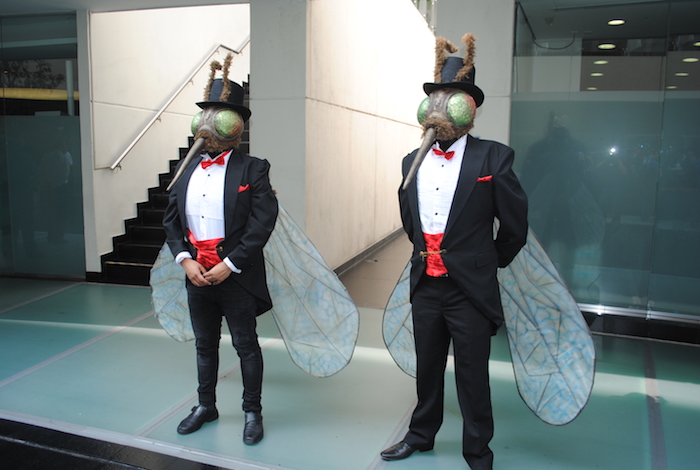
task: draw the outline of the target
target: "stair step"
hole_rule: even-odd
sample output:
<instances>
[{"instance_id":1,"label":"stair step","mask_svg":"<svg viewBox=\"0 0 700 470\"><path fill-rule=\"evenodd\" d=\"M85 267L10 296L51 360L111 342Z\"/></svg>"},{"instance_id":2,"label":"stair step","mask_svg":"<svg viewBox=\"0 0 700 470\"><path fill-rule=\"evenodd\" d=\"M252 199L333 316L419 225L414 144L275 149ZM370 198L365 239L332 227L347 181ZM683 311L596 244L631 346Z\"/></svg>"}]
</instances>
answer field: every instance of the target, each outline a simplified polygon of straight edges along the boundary
<instances>
[{"instance_id":1,"label":"stair step","mask_svg":"<svg viewBox=\"0 0 700 470\"><path fill-rule=\"evenodd\" d=\"M149 202L151 202L152 207L165 209L167 207L169 196L167 193L157 193L152 195Z\"/></svg>"},{"instance_id":2,"label":"stair step","mask_svg":"<svg viewBox=\"0 0 700 470\"><path fill-rule=\"evenodd\" d=\"M121 261L117 261L111 260L113 261L105 261L105 266L110 266L133 267L146 268L151 269L154 263L135 262Z\"/></svg>"},{"instance_id":3,"label":"stair step","mask_svg":"<svg viewBox=\"0 0 700 470\"><path fill-rule=\"evenodd\" d=\"M161 244L164 242L166 237L164 228L160 225L130 225L127 230L127 234L131 240L140 240L144 242L157 242Z\"/></svg>"},{"instance_id":4,"label":"stair step","mask_svg":"<svg viewBox=\"0 0 700 470\"><path fill-rule=\"evenodd\" d=\"M161 226L165 210L164 208L143 207L139 209L139 213L144 224L151 225Z\"/></svg>"},{"instance_id":5,"label":"stair step","mask_svg":"<svg viewBox=\"0 0 700 470\"><path fill-rule=\"evenodd\" d=\"M159 251L162 246L162 243L130 242L116 244L115 251L116 258L127 262L149 263L153 263L157 257Z\"/></svg>"},{"instance_id":6,"label":"stair step","mask_svg":"<svg viewBox=\"0 0 700 470\"><path fill-rule=\"evenodd\" d=\"M104 262L101 280L103 282L120 284L137 285L149 285L151 266L145 265L129 265L119 264L112 262Z\"/></svg>"}]
</instances>

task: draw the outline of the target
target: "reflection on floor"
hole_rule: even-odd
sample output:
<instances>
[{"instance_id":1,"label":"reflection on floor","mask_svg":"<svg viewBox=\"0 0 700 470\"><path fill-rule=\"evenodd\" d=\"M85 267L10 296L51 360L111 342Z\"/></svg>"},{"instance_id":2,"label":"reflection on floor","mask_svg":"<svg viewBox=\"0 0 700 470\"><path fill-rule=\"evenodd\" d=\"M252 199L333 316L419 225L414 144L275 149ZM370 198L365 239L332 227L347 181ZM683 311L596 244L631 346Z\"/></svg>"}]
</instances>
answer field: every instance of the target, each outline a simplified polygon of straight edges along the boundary
<instances>
[{"instance_id":1,"label":"reflection on floor","mask_svg":"<svg viewBox=\"0 0 700 470\"><path fill-rule=\"evenodd\" d=\"M401 437L415 402L413 380L398 369L384 348L380 328L383 307L409 256L409 243L402 237L341 277L361 310L361 333L351 364L333 377L314 380L291 362L270 315L261 316L259 328L265 359L264 401L265 439L252 448L241 444L243 417L240 407L241 388L236 356L226 337L222 344L221 380L218 389L220 418L193 434L181 437L174 429L195 402L194 344L177 342L168 337L153 318L149 288L0 278L0 453L4 468L28 470L52 468L73 469L157 469L358 470L370 469L411 470L468 468L461 456L461 419L455 395L453 371L448 371L445 418L434 449L399 462L382 462L377 453ZM596 335L598 357L595 387L589 403L574 423L556 428L540 422L520 400L513 377L505 334L495 336L491 367L496 434L492 444L498 469L695 469L700 456L697 440L700 406L700 347Z\"/></svg>"}]
</instances>

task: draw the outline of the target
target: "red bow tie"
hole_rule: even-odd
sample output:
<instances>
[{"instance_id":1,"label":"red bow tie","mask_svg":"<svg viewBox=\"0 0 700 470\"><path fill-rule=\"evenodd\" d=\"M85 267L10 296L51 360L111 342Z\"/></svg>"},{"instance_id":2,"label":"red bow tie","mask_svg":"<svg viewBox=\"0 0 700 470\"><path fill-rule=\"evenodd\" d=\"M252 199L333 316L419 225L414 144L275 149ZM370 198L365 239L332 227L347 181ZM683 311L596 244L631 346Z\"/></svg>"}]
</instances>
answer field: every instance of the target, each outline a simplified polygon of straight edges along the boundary
<instances>
[{"instance_id":1,"label":"red bow tie","mask_svg":"<svg viewBox=\"0 0 700 470\"><path fill-rule=\"evenodd\" d=\"M439 149L433 149L434 154L438 156L444 156L445 159L449 160L453 157L455 152L454 151L444 152Z\"/></svg>"},{"instance_id":2,"label":"red bow tie","mask_svg":"<svg viewBox=\"0 0 700 470\"><path fill-rule=\"evenodd\" d=\"M224 155L222 154L215 159L211 160L203 160L201 161L201 165L203 169L207 169L210 166L216 164L220 165L224 165L225 163Z\"/></svg>"}]
</instances>

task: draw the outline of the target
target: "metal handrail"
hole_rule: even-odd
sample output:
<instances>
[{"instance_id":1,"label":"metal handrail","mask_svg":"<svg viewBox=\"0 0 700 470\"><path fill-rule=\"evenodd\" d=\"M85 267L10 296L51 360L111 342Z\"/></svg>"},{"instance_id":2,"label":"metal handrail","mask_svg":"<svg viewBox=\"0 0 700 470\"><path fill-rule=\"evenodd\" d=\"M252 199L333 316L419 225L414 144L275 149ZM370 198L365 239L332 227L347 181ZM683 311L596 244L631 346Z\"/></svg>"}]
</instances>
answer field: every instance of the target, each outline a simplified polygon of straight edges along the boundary
<instances>
[{"instance_id":1,"label":"metal handrail","mask_svg":"<svg viewBox=\"0 0 700 470\"><path fill-rule=\"evenodd\" d=\"M203 67L207 65L216 52L221 48L226 49L236 54L240 54L243 49L247 46L250 41L250 36L248 36L239 47L237 50L221 44L215 47L209 55L196 67L194 71L172 95L151 120L126 148L117 159L109 168L115 170L121 167L121 163L127 155L135 146L146 133L161 117L170 104L175 100L183 89L190 83Z\"/></svg>"}]
</instances>

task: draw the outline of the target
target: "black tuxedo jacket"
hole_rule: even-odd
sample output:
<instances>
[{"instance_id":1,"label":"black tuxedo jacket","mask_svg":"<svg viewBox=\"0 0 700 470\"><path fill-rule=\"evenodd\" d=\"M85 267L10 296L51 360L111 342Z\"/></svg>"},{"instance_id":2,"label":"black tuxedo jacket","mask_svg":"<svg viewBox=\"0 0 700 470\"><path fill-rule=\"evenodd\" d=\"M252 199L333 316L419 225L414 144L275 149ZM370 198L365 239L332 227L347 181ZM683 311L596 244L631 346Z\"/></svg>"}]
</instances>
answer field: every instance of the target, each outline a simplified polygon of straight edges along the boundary
<instances>
[{"instance_id":1,"label":"black tuxedo jacket","mask_svg":"<svg viewBox=\"0 0 700 470\"><path fill-rule=\"evenodd\" d=\"M266 281L263 247L267 242L274 227L278 212L278 203L270 184L268 175L270 166L267 161L239 153L234 150L229 158L225 177L224 202L225 237L217 246L218 255L222 260L227 257L242 272L231 274L238 283L257 299L258 315L269 310L272 305ZM191 176L196 167L201 162L201 158L195 158L188 166L182 176L172 189L163 222L166 233L166 240L174 256L183 251L188 251L196 258L196 252L187 238L187 224L185 210L187 187Z\"/></svg>"},{"instance_id":2,"label":"black tuxedo jacket","mask_svg":"<svg viewBox=\"0 0 700 470\"><path fill-rule=\"evenodd\" d=\"M482 140L467 136L467 144L454 197L441 246L446 251L442 256L449 275L470 298L479 310L498 326L504 321L497 278L497 268L507 266L526 242L528 228L527 217L527 197L512 169L514 154L512 149L497 142ZM399 189L399 198L403 227L414 246L411 273L411 297L425 269L425 264L419 253L426 250L419 214L416 177L405 190ZM403 175L404 179L416 155L416 150L403 159ZM497 235L494 240L494 221L497 217L499 224Z\"/></svg>"}]
</instances>

